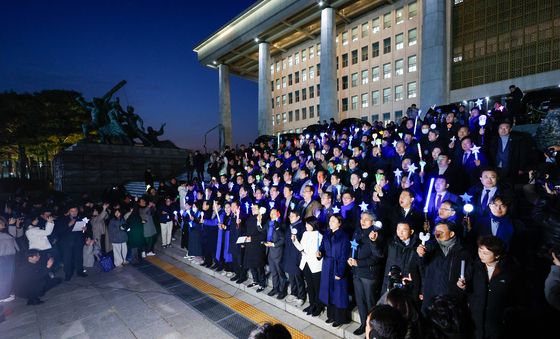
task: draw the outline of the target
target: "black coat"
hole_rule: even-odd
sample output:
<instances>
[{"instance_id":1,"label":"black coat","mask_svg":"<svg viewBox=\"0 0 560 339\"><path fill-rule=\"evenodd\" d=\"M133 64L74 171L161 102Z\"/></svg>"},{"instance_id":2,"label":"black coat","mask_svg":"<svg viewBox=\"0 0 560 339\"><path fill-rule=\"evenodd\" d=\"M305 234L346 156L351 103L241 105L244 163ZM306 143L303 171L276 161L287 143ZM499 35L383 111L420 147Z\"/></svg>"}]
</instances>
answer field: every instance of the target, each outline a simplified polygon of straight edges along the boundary
<instances>
[{"instance_id":1,"label":"black coat","mask_svg":"<svg viewBox=\"0 0 560 339\"><path fill-rule=\"evenodd\" d=\"M298 268L301 260L301 253L294 245L291 239L291 229L297 229L297 238L300 242L306 228L300 218L297 222L286 227L285 236L285 241L283 257L283 266L286 273L291 274L298 274L302 271Z\"/></svg>"},{"instance_id":2,"label":"black coat","mask_svg":"<svg viewBox=\"0 0 560 339\"><path fill-rule=\"evenodd\" d=\"M457 242L449 251L446 257L437 241L432 241L427 244L427 252L419 261L422 273L422 288L423 300L422 309L425 310L431 305L432 298L439 295L449 295L461 298L465 296L464 292L456 286L460 275L461 265L461 261L465 259L465 272L469 271L471 264L470 252L465 247L461 245L457 238Z\"/></svg>"},{"instance_id":3,"label":"black coat","mask_svg":"<svg viewBox=\"0 0 560 339\"><path fill-rule=\"evenodd\" d=\"M517 294L522 292L518 291L514 271L510 265L499 261L491 278L489 281L486 266L482 262L478 261L474 266L472 278L467 280L467 289L469 306L475 326L475 332L476 338L503 338L506 331L506 310L515 304Z\"/></svg>"},{"instance_id":4,"label":"black coat","mask_svg":"<svg viewBox=\"0 0 560 339\"><path fill-rule=\"evenodd\" d=\"M251 241L245 244L244 267L248 269L257 268L262 268L266 265L265 246L261 243L266 240L266 231L264 228L268 223L264 217L261 224L265 226L259 226L257 223L257 217L254 215L250 215L246 221L246 236L251 237Z\"/></svg>"},{"instance_id":5,"label":"black coat","mask_svg":"<svg viewBox=\"0 0 560 339\"><path fill-rule=\"evenodd\" d=\"M418 265L418 256L416 253L416 249L420 243L418 237L415 233L411 238L408 245L406 245L400 240L396 234L395 234L387 246L387 259L385 268L382 292L383 293L388 290L389 280L389 271L392 265L396 265L401 268L403 276L406 277L410 272L412 279L412 284L411 291L413 291L412 295L416 298L418 296L421 284L421 277Z\"/></svg>"},{"instance_id":6,"label":"black coat","mask_svg":"<svg viewBox=\"0 0 560 339\"><path fill-rule=\"evenodd\" d=\"M369 238L369 233L374 230L373 226L365 230L360 228L355 231L352 238L354 240L359 244L354 254L354 258L357 262L357 266L353 266L352 269L353 275L362 278L373 280L380 279L383 269L383 263L385 255L383 245L382 246L383 240L381 233L375 242L372 242Z\"/></svg>"}]
</instances>

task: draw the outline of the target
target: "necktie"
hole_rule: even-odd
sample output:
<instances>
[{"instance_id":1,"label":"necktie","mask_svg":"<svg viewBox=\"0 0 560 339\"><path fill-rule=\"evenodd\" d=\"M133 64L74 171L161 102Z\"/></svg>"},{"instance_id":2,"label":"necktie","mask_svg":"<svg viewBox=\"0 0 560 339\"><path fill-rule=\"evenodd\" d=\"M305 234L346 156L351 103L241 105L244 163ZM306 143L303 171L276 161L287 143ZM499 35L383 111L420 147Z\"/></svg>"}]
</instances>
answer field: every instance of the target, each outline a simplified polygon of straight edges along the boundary
<instances>
[{"instance_id":1,"label":"necktie","mask_svg":"<svg viewBox=\"0 0 560 339\"><path fill-rule=\"evenodd\" d=\"M438 209L439 209L440 206L442 201L442 196L441 194L437 194L436 204L435 208Z\"/></svg>"},{"instance_id":2,"label":"necktie","mask_svg":"<svg viewBox=\"0 0 560 339\"><path fill-rule=\"evenodd\" d=\"M272 241L274 228L274 224L272 221L269 225L269 226L267 234L267 241L270 242Z\"/></svg>"},{"instance_id":3,"label":"necktie","mask_svg":"<svg viewBox=\"0 0 560 339\"><path fill-rule=\"evenodd\" d=\"M485 192L483 196L481 205L483 209L486 209L488 205L489 195L490 190L487 189L483 192Z\"/></svg>"},{"instance_id":4,"label":"necktie","mask_svg":"<svg viewBox=\"0 0 560 339\"><path fill-rule=\"evenodd\" d=\"M469 153L465 152L463 158L463 164L466 164L468 158L468 154Z\"/></svg>"},{"instance_id":5,"label":"necktie","mask_svg":"<svg viewBox=\"0 0 560 339\"><path fill-rule=\"evenodd\" d=\"M285 209L283 218L285 222L286 221L288 217L288 213L289 203L287 200L285 203Z\"/></svg>"}]
</instances>

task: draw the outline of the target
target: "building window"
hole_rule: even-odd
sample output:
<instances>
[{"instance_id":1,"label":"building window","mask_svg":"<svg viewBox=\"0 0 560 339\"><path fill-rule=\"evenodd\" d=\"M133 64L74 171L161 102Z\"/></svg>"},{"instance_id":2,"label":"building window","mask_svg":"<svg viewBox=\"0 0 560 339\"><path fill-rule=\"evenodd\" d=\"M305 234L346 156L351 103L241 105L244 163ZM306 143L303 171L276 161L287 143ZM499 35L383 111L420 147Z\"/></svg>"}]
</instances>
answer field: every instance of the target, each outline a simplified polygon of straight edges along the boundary
<instances>
[{"instance_id":1,"label":"building window","mask_svg":"<svg viewBox=\"0 0 560 339\"><path fill-rule=\"evenodd\" d=\"M391 63L387 63L383 65L383 77L384 79L388 79L391 78Z\"/></svg>"},{"instance_id":2,"label":"building window","mask_svg":"<svg viewBox=\"0 0 560 339\"><path fill-rule=\"evenodd\" d=\"M343 112L348 110L348 98L342 98L342 105L341 109Z\"/></svg>"},{"instance_id":3,"label":"building window","mask_svg":"<svg viewBox=\"0 0 560 339\"><path fill-rule=\"evenodd\" d=\"M365 85L369 83L369 73L367 69L366 70L362 70L361 75L361 81L362 85Z\"/></svg>"},{"instance_id":4,"label":"building window","mask_svg":"<svg viewBox=\"0 0 560 339\"><path fill-rule=\"evenodd\" d=\"M372 122L376 122L379 121L379 116L378 114L375 114L371 115L371 120Z\"/></svg>"},{"instance_id":5,"label":"building window","mask_svg":"<svg viewBox=\"0 0 560 339\"><path fill-rule=\"evenodd\" d=\"M287 122L287 117L285 112L283 113L282 114L282 122L285 123Z\"/></svg>"},{"instance_id":6,"label":"building window","mask_svg":"<svg viewBox=\"0 0 560 339\"><path fill-rule=\"evenodd\" d=\"M391 12L387 13L383 16L384 25L384 29L392 28L391 27Z\"/></svg>"},{"instance_id":7,"label":"building window","mask_svg":"<svg viewBox=\"0 0 560 339\"><path fill-rule=\"evenodd\" d=\"M342 33L342 42L343 46L346 46L348 43L348 32L346 31Z\"/></svg>"},{"instance_id":8,"label":"building window","mask_svg":"<svg viewBox=\"0 0 560 339\"><path fill-rule=\"evenodd\" d=\"M276 114L276 123L277 125L280 124L280 114Z\"/></svg>"},{"instance_id":9,"label":"building window","mask_svg":"<svg viewBox=\"0 0 560 339\"><path fill-rule=\"evenodd\" d=\"M314 98L314 86L310 86L309 89L309 97L310 99Z\"/></svg>"},{"instance_id":10,"label":"building window","mask_svg":"<svg viewBox=\"0 0 560 339\"><path fill-rule=\"evenodd\" d=\"M379 81L379 66L376 66L372 68L372 81Z\"/></svg>"},{"instance_id":11,"label":"building window","mask_svg":"<svg viewBox=\"0 0 560 339\"><path fill-rule=\"evenodd\" d=\"M298 84L300 81L299 75L299 71L296 71L295 74L295 84Z\"/></svg>"},{"instance_id":12,"label":"building window","mask_svg":"<svg viewBox=\"0 0 560 339\"><path fill-rule=\"evenodd\" d=\"M398 76L403 75L404 71L403 69L404 67L404 61L403 59L399 59L395 61L395 75Z\"/></svg>"},{"instance_id":13,"label":"building window","mask_svg":"<svg viewBox=\"0 0 560 339\"><path fill-rule=\"evenodd\" d=\"M276 99L276 107L279 107L280 105L280 96L277 96Z\"/></svg>"},{"instance_id":14,"label":"building window","mask_svg":"<svg viewBox=\"0 0 560 339\"><path fill-rule=\"evenodd\" d=\"M281 65L280 62L276 62L276 72L279 72L280 70Z\"/></svg>"},{"instance_id":15,"label":"building window","mask_svg":"<svg viewBox=\"0 0 560 339\"><path fill-rule=\"evenodd\" d=\"M292 86L293 82L293 76L294 75L290 74L288 76L288 86Z\"/></svg>"},{"instance_id":16,"label":"building window","mask_svg":"<svg viewBox=\"0 0 560 339\"><path fill-rule=\"evenodd\" d=\"M271 92L275 91L274 90L274 81L271 81Z\"/></svg>"},{"instance_id":17,"label":"building window","mask_svg":"<svg viewBox=\"0 0 560 339\"><path fill-rule=\"evenodd\" d=\"M307 61L307 50L305 49L304 48L301 52L301 59L302 63Z\"/></svg>"},{"instance_id":18,"label":"building window","mask_svg":"<svg viewBox=\"0 0 560 339\"><path fill-rule=\"evenodd\" d=\"M395 15L395 20L396 24L399 24L403 22L404 20L404 8L402 7L397 9L396 8Z\"/></svg>"},{"instance_id":19,"label":"building window","mask_svg":"<svg viewBox=\"0 0 560 339\"><path fill-rule=\"evenodd\" d=\"M408 72L415 72L417 69L416 65L417 61L416 55L413 55L408 57Z\"/></svg>"},{"instance_id":20,"label":"building window","mask_svg":"<svg viewBox=\"0 0 560 339\"><path fill-rule=\"evenodd\" d=\"M291 122L293 121L293 113L294 112L290 111L288 113L288 121Z\"/></svg>"},{"instance_id":21,"label":"building window","mask_svg":"<svg viewBox=\"0 0 560 339\"><path fill-rule=\"evenodd\" d=\"M316 52L318 53L316 53L319 58L321 54L321 45L319 42L316 46Z\"/></svg>"},{"instance_id":22,"label":"building window","mask_svg":"<svg viewBox=\"0 0 560 339\"><path fill-rule=\"evenodd\" d=\"M293 93L288 93L288 104L292 104L293 102Z\"/></svg>"},{"instance_id":23,"label":"building window","mask_svg":"<svg viewBox=\"0 0 560 339\"><path fill-rule=\"evenodd\" d=\"M314 66L310 66L309 69L309 79L313 79L314 77Z\"/></svg>"},{"instance_id":24,"label":"building window","mask_svg":"<svg viewBox=\"0 0 560 339\"><path fill-rule=\"evenodd\" d=\"M348 54L346 53L342 55L342 67L344 68L348 66Z\"/></svg>"},{"instance_id":25,"label":"building window","mask_svg":"<svg viewBox=\"0 0 560 339\"><path fill-rule=\"evenodd\" d=\"M285 76L283 77L282 78L282 88L286 88L287 84L287 80Z\"/></svg>"},{"instance_id":26,"label":"building window","mask_svg":"<svg viewBox=\"0 0 560 339\"><path fill-rule=\"evenodd\" d=\"M363 61L367 61L369 56L368 50L368 46L364 46L363 48L362 46L361 53L361 60Z\"/></svg>"},{"instance_id":27,"label":"building window","mask_svg":"<svg viewBox=\"0 0 560 339\"><path fill-rule=\"evenodd\" d=\"M368 116L362 116L361 119L365 121L368 121Z\"/></svg>"},{"instance_id":28,"label":"building window","mask_svg":"<svg viewBox=\"0 0 560 339\"><path fill-rule=\"evenodd\" d=\"M369 32L369 22L367 22L361 25L361 37L364 38L368 36Z\"/></svg>"},{"instance_id":29,"label":"building window","mask_svg":"<svg viewBox=\"0 0 560 339\"><path fill-rule=\"evenodd\" d=\"M390 102L391 100L391 88L384 88L383 91L383 103L385 104Z\"/></svg>"},{"instance_id":30,"label":"building window","mask_svg":"<svg viewBox=\"0 0 560 339\"><path fill-rule=\"evenodd\" d=\"M300 111L301 110L297 109L295 111L295 120L298 121L300 120Z\"/></svg>"},{"instance_id":31,"label":"building window","mask_svg":"<svg viewBox=\"0 0 560 339\"><path fill-rule=\"evenodd\" d=\"M320 84L317 84L316 87L317 96L319 97L320 95Z\"/></svg>"},{"instance_id":32,"label":"building window","mask_svg":"<svg viewBox=\"0 0 560 339\"><path fill-rule=\"evenodd\" d=\"M314 46L310 46L312 47L309 47L309 59L313 59L314 57Z\"/></svg>"},{"instance_id":33,"label":"building window","mask_svg":"<svg viewBox=\"0 0 560 339\"><path fill-rule=\"evenodd\" d=\"M409 83L408 84L408 98L416 98L417 94L416 86L416 82L411 82Z\"/></svg>"},{"instance_id":34,"label":"building window","mask_svg":"<svg viewBox=\"0 0 560 339\"><path fill-rule=\"evenodd\" d=\"M385 121L389 121L391 120L390 113L391 112L387 112L383 113L383 120Z\"/></svg>"},{"instance_id":35,"label":"building window","mask_svg":"<svg viewBox=\"0 0 560 339\"><path fill-rule=\"evenodd\" d=\"M320 64L317 64L316 67L316 76L319 77L320 75Z\"/></svg>"},{"instance_id":36,"label":"building window","mask_svg":"<svg viewBox=\"0 0 560 339\"><path fill-rule=\"evenodd\" d=\"M309 106L309 118L314 118L314 106Z\"/></svg>"},{"instance_id":37,"label":"building window","mask_svg":"<svg viewBox=\"0 0 560 339\"><path fill-rule=\"evenodd\" d=\"M301 90L302 96L302 100L307 100L307 90L308 89L304 88L302 89Z\"/></svg>"},{"instance_id":38,"label":"building window","mask_svg":"<svg viewBox=\"0 0 560 339\"><path fill-rule=\"evenodd\" d=\"M358 40L358 27L354 27L354 29L353 27L351 31L352 37L352 41L354 42Z\"/></svg>"},{"instance_id":39,"label":"building window","mask_svg":"<svg viewBox=\"0 0 560 339\"><path fill-rule=\"evenodd\" d=\"M296 103L299 102L300 98L300 94L299 90L296 90L295 93L295 101Z\"/></svg>"},{"instance_id":40,"label":"building window","mask_svg":"<svg viewBox=\"0 0 560 339\"><path fill-rule=\"evenodd\" d=\"M366 93L361 95L361 107L363 108L367 108L369 106L368 101L368 94Z\"/></svg>"},{"instance_id":41,"label":"building window","mask_svg":"<svg viewBox=\"0 0 560 339\"><path fill-rule=\"evenodd\" d=\"M302 81L303 82L307 81L307 71L306 69L302 69L301 71Z\"/></svg>"},{"instance_id":42,"label":"building window","mask_svg":"<svg viewBox=\"0 0 560 339\"><path fill-rule=\"evenodd\" d=\"M395 86L395 101L399 101L403 100L403 85L399 85Z\"/></svg>"},{"instance_id":43,"label":"building window","mask_svg":"<svg viewBox=\"0 0 560 339\"><path fill-rule=\"evenodd\" d=\"M307 107L306 109L305 107L301 109L302 119L303 120L307 119Z\"/></svg>"},{"instance_id":44,"label":"building window","mask_svg":"<svg viewBox=\"0 0 560 339\"><path fill-rule=\"evenodd\" d=\"M288 66L291 67L293 66L293 58L294 57L290 56L288 58Z\"/></svg>"},{"instance_id":45,"label":"building window","mask_svg":"<svg viewBox=\"0 0 560 339\"><path fill-rule=\"evenodd\" d=\"M374 91L372 91L372 106L374 105L378 105L379 103L380 95L378 90Z\"/></svg>"},{"instance_id":46,"label":"building window","mask_svg":"<svg viewBox=\"0 0 560 339\"><path fill-rule=\"evenodd\" d=\"M274 65L271 65L270 68L270 72L272 76L274 73Z\"/></svg>"},{"instance_id":47,"label":"building window","mask_svg":"<svg viewBox=\"0 0 560 339\"><path fill-rule=\"evenodd\" d=\"M320 104L316 105L316 108L317 118L320 118Z\"/></svg>"},{"instance_id":48,"label":"building window","mask_svg":"<svg viewBox=\"0 0 560 339\"><path fill-rule=\"evenodd\" d=\"M395 111L395 121L396 121L402 118L403 116L403 111L401 110L397 110L399 111Z\"/></svg>"},{"instance_id":49,"label":"building window","mask_svg":"<svg viewBox=\"0 0 560 339\"><path fill-rule=\"evenodd\" d=\"M417 29L415 28L408 31L408 45L411 46L415 45L417 42Z\"/></svg>"},{"instance_id":50,"label":"building window","mask_svg":"<svg viewBox=\"0 0 560 339\"><path fill-rule=\"evenodd\" d=\"M352 96L351 99L351 106L352 104L351 108L352 110L356 110L358 107L358 96Z\"/></svg>"},{"instance_id":51,"label":"building window","mask_svg":"<svg viewBox=\"0 0 560 339\"><path fill-rule=\"evenodd\" d=\"M280 83L280 79L276 79L276 88L278 91L281 87L279 86L281 86Z\"/></svg>"},{"instance_id":52,"label":"building window","mask_svg":"<svg viewBox=\"0 0 560 339\"><path fill-rule=\"evenodd\" d=\"M417 5L416 1L411 3L408 6L408 13L409 13L408 17L409 19L413 19L417 14Z\"/></svg>"},{"instance_id":53,"label":"building window","mask_svg":"<svg viewBox=\"0 0 560 339\"><path fill-rule=\"evenodd\" d=\"M285 57L282 61L282 70L285 70L287 67L287 60Z\"/></svg>"},{"instance_id":54,"label":"building window","mask_svg":"<svg viewBox=\"0 0 560 339\"><path fill-rule=\"evenodd\" d=\"M342 89L344 90L348 89L348 76L342 76Z\"/></svg>"},{"instance_id":55,"label":"building window","mask_svg":"<svg viewBox=\"0 0 560 339\"><path fill-rule=\"evenodd\" d=\"M383 40L384 50L384 54L390 53L391 51L391 38L389 37L390 38L386 38Z\"/></svg>"},{"instance_id":56,"label":"building window","mask_svg":"<svg viewBox=\"0 0 560 339\"><path fill-rule=\"evenodd\" d=\"M285 106L287 102L287 97L284 93L284 95L282 95L282 105L283 105Z\"/></svg>"},{"instance_id":57,"label":"building window","mask_svg":"<svg viewBox=\"0 0 560 339\"><path fill-rule=\"evenodd\" d=\"M372 20L372 31L374 34L379 32L380 30L380 18L378 17Z\"/></svg>"},{"instance_id":58,"label":"building window","mask_svg":"<svg viewBox=\"0 0 560 339\"><path fill-rule=\"evenodd\" d=\"M274 98L271 98L271 107L274 108L275 106L274 102Z\"/></svg>"},{"instance_id":59,"label":"building window","mask_svg":"<svg viewBox=\"0 0 560 339\"><path fill-rule=\"evenodd\" d=\"M353 65L358 63L358 51L356 50L354 50L351 52L352 56L352 63Z\"/></svg>"},{"instance_id":60,"label":"building window","mask_svg":"<svg viewBox=\"0 0 560 339\"><path fill-rule=\"evenodd\" d=\"M298 65L299 63L299 52L296 52L294 55L294 59L295 65Z\"/></svg>"},{"instance_id":61,"label":"building window","mask_svg":"<svg viewBox=\"0 0 560 339\"><path fill-rule=\"evenodd\" d=\"M352 87L356 87L358 84L358 73L353 73L351 76L351 85Z\"/></svg>"},{"instance_id":62,"label":"building window","mask_svg":"<svg viewBox=\"0 0 560 339\"><path fill-rule=\"evenodd\" d=\"M404 46L404 34L402 33L395 35L395 46L396 50L399 50L403 48Z\"/></svg>"},{"instance_id":63,"label":"building window","mask_svg":"<svg viewBox=\"0 0 560 339\"><path fill-rule=\"evenodd\" d=\"M372 44L372 58L378 57L379 55L379 42L376 42Z\"/></svg>"}]
</instances>

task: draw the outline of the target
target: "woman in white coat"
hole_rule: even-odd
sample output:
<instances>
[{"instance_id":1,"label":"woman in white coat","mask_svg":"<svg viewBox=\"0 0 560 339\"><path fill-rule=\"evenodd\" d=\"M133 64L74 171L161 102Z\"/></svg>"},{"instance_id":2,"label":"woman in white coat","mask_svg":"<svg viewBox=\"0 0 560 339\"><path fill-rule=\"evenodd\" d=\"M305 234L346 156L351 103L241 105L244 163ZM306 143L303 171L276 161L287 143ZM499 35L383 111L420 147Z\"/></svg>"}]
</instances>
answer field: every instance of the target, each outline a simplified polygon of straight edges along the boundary
<instances>
[{"instance_id":1,"label":"woman in white coat","mask_svg":"<svg viewBox=\"0 0 560 339\"><path fill-rule=\"evenodd\" d=\"M317 259L316 254L320 246L323 236L318 230L320 225L316 217L312 216L305 219L305 224L306 230L303 234L301 242L297 240L297 237L292 237L294 245L302 254L299 267L303 272L305 281L307 286L308 298L310 305L302 311L309 315L317 316L323 311L324 307L319 299L319 292L321 276L322 263L322 259Z\"/></svg>"}]
</instances>

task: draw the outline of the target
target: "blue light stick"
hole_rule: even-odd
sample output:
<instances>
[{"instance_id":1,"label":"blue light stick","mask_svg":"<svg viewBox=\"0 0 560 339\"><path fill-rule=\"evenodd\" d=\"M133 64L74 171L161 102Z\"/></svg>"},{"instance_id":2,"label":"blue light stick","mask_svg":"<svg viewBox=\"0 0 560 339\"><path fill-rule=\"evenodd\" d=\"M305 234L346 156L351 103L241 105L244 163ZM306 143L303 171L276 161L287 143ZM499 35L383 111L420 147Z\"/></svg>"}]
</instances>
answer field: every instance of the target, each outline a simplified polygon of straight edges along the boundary
<instances>
[{"instance_id":1,"label":"blue light stick","mask_svg":"<svg viewBox=\"0 0 560 339\"><path fill-rule=\"evenodd\" d=\"M352 259L354 259L355 253L356 249L357 251L358 244L354 238L350 243L351 244L352 252Z\"/></svg>"}]
</instances>

